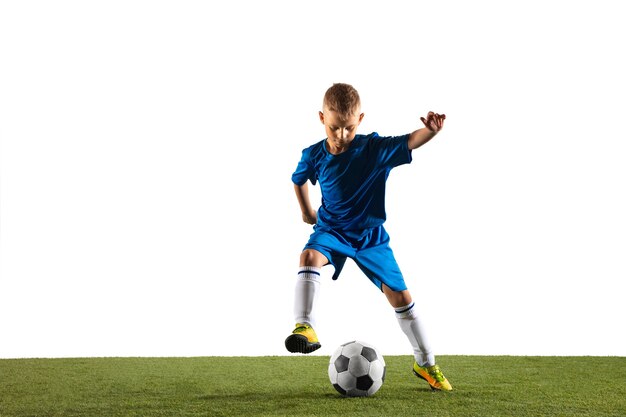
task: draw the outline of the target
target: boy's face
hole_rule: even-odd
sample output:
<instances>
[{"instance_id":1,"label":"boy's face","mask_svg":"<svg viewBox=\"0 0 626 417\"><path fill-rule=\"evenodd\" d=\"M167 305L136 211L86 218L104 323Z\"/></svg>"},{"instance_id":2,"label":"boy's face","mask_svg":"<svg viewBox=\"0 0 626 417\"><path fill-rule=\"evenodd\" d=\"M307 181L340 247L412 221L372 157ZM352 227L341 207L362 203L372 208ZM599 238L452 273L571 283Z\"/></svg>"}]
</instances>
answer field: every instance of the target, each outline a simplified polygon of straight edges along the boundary
<instances>
[{"instance_id":1,"label":"boy's face","mask_svg":"<svg viewBox=\"0 0 626 417\"><path fill-rule=\"evenodd\" d=\"M364 114L358 111L353 114L348 116L340 114L325 107L323 112L319 112L320 121L324 124L328 140L333 147L343 149L349 145L356 135L357 128L361 122L364 116Z\"/></svg>"}]
</instances>

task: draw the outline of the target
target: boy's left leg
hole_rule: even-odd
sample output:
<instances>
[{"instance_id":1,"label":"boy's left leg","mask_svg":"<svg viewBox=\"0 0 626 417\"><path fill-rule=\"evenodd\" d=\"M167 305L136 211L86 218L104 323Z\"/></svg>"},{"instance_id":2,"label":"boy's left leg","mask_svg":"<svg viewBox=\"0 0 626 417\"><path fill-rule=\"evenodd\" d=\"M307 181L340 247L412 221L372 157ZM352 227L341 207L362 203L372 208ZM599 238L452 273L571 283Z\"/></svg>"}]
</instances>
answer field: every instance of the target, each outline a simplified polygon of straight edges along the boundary
<instances>
[{"instance_id":1,"label":"boy's left leg","mask_svg":"<svg viewBox=\"0 0 626 417\"><path fill-rule=\"evenodd\" d=\"M423 326L418 317L414 303L408 290L396 291L391 290L388 286L383 283L382 288L383 292L394 309L399 325L409 340L414 351L415 362L413 366L413 371L416 376L427 381L432 389L450 391L452 387L441 371L439 367L435 362L435 357L429 344Z\"/></svg>"},{"instance_id":2,"label":"boy's left leg","mask_svg":"<svg viewBox=\"0 0 626 417\"><path fill-rule=\"evenodd\" d=\"M418 317L414 304L392 250L389 245L390 238L382 226L373 229L361 240L362 245L356 254L355 261L359 267L374 284L383 291L394 310L400 327L409 340L414 352L415 362L413 366L413 372L419 377L426 380L433 389L448 391L452 388L435 362L435 357L426 338L426 333Z\"/></svg>"},{"instance_id":3,"label":"boy's left leg","mask_svg":"<svg viewBox=\"0 0 626 417\"><path fill-rule=\"evenodd\" d=\"M415 304L412 300L411 294L408 290L398 291L391 290L386 284L382 284L383 292L394 309L399 325L408 338L413 348L416 361L419 366L431 366L435 364L435 357L432 351L430 344L427 339L425 330L417 315Z\"/></svg>"}]
</instances>

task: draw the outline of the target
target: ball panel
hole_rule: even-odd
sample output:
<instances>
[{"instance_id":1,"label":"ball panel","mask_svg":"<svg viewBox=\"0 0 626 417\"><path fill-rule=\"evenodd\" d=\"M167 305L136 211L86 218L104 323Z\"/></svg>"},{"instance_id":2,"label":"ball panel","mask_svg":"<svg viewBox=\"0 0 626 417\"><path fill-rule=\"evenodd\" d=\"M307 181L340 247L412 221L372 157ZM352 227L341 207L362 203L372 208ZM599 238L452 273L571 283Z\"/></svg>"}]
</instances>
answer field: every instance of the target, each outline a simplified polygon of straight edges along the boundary
<instances>
[{"instance_id":1,"label":"ball panel","mask_svg":"<svg viewBox=\"0 0 626 417\"><path fill-rule=\"evenodd\" d=\"M370 389L374 382L370 376L371 375L365 375L357 378L356 383L356 388L366 391Z\"/></svg>"},{"instance_id":2,"label":"ball panel","mask_svg":"<svg viewBox=\"0 0 626 417\"><path fill-rule=\"evenodd\" d=\"M348 371L356 377L367 375L369 372L370 367L370 363L365 357L358 355L359 356L354 356L350 358L348 366Z\"/></svg>"},{"instance_id":3,"label":"ball panel","mask_svg":"<svg viewBox=\"0 0 626 417\"><path fill-rule=\"evenodd\" d=\"M364 346L361 352L361 355L371 362L377 360L378 356L378 355L375 349L371 347L365 346Z\"/></svg>"},{"instance_id":4,"label":"ball panel","mask_svg":"<svg viewBox=\"0 0 626 417\"><path fill-rule=\"evenodd\" d=\"M382 381L385 370L385 365L379 360L377 360L370 363L369 375L373 380L377 380L381 379Z\"/></svg>"},{"instance_id":5,"label":"ball panel","mask_svg":"<svg viewBox=\"0 0 626 417\"><path fill-rule=\"evenodd\" d=\"M350 358L361 353L363 347L360 343L356 342L352 342L352 343L345 345L342 350L342 355L346 356L346 357Z\"/></svg>"},{"instance_id":6,"label":"ball panel","mask_svg":"<svg viewBox=\"0 0 626 417\"><path fill-rule=\"evenodd\" d=\"M349 364L350 360L347 356L340 355L334 362L334 364L335 368L338 373L345 371L349 369Z\"/></svg>"},{"instance_id":7,"label":"ball panel","mask_svg":"<svg viewBox=\"0 0 626 417\"><path fill-rule=\"evenodd\" d=\"M337 384L339 384L344 390L349 391L356 388L356 379L349 371L345 371L338 374L337 380Z\"/></svg>"}]
</instances>

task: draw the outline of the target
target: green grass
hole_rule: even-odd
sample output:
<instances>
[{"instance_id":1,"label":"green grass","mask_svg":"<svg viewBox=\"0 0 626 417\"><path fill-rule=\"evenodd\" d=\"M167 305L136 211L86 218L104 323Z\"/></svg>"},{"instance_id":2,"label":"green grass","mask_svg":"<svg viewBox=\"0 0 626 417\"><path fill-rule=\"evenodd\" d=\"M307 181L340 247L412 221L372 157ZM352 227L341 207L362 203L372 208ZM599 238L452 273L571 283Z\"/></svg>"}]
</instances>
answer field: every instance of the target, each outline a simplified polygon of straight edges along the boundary
<instances>
[{"instance_id":1,"label":"green grass","mask_svg":"<svg viewBox=\"0 0 626 417\"><path fill-rule=\"evenodd\" d=\"M0 360L0 416L64 416L264 416L481 416L591 416L626 416L626 357L532 357L510 356L439 356L438 361L456 390L449 393L432 391L410 373L412 360L409 356L387 356L387 379L378 393L368 398L342 398L330 384L327 375L327 356L294 356L288 357L115 358L55 359L22 359Z\"/></svg>"}]
</instances>

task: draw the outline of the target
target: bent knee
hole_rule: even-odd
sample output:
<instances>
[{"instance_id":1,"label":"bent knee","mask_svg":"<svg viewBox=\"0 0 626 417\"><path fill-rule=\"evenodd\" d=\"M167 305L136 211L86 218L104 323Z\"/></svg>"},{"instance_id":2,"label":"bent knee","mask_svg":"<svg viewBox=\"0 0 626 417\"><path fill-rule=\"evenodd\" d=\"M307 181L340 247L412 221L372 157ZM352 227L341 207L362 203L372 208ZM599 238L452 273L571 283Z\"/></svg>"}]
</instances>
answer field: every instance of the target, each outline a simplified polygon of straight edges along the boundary
<instances>
[{"instance_id":1,"label":"bent knee","mask_svg":"<svg viewBox=\"0 0 626 417\"><path fill-rule=\"evenodd\" d=\"M318 251L313 249L304 249L300 256L300 266L307 266L322 267L328 263L327 257Z\"/></svg>"},{"instance_id":2,"label":"bent knee","mask_svg":"<svg viewBox=\"0 0 626 417\"><path fill-rule=\"evenodd\" d=\"M396 308L409 305L412 301L411 293L407 290L398 291L394 291L384 284L383 283L382 288L383 292L387 298L392 307Z\"/></svg>"}]
</instances>

